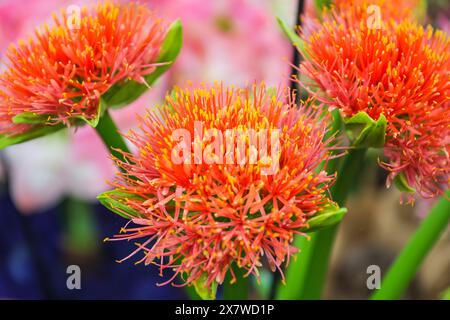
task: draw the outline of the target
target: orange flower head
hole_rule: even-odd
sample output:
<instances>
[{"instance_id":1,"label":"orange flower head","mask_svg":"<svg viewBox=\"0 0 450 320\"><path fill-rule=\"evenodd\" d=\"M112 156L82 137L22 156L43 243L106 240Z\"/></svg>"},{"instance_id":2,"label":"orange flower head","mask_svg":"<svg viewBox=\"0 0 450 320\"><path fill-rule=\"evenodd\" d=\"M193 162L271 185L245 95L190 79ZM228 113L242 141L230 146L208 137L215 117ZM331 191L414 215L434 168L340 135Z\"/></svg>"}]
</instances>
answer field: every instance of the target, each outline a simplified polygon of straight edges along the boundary
<instances>
[{"instance_id":1,"label":"orange flower head","mask_svg":"<svg viewBox=\"0 0 450 320\"><path fill-rule=\"evenodd\" d=\"M232 264L256 275L264 257L274 272L297 249L291 244L295 234L306 228L310 218L329 204L326 192L334 178L318 167L320 163L326 163L330 156L329 139L324 139L327 129L327 118L318 107L309 102L298 109L289 97L266 89L263 84L243 88L227 87L217 84L210 87L176 89L173 95L167 96L164 105L154 113L148 112L139 122L142 133L130 132L127 137L137 149L136 154L124 154L126 161L114 160L123 170L113 184L116 190L108 196L115 204L116 211L131 219L134 226L125 228L111 240L144 239L130 256L140 251L144 253L141 262L157 264L162 269L176 270L174 276L165 283L173 282L177 275L183 276L184 284L190 284L207 275L206 285L210 285L215 281L222 283L228 270L235 280Z\"/></svg>"},{"instance_id":2,"label":"orange flower head","mask_svg":"<svg viewBox=\"0 0 450 320\"><path fill-rule=\"evenodd\" d=\"M388 22L400 22L406 19L416 18L423 21L426 9L422 0L398 0L394 1L390 0L336 0L328 7L324 7L318 16L313 12L307 12L302 18L302 32L304 36L309 36L319 28L323 20L330 22L334 16L340 16L340 22L344 21L353 25L366 24L371 24L374 28L383 26Z\"/></svg>"},{"instance_id":3,"label":"orange flower head","mask_svg":"<svg viewBox=\"0 0 450 320\"><path fill-rule=\"evenodd\" d=\"M367 113L373 119L378 119L380 115L384 115L388 122L384 152L388 161L381 165L391 171L387 185L399 174L424 197L429 198L440 194L449 185L450 163L450 39L442 31L435 31L430 27L425 28L407 19L397 22L393 19L383 21L379 28L374 28L364 19L355 19L356 15L350 10L331 11L323 16L323 22L308 26L308 32L301 34L306 46L305 61L299 66L303 77L299 82L320 101L332 107L339 108L344 117L348 118L362 111Z\"/></svg>"},{"instance_id":4,"label":"orange flower head","mask_svg":"<svg viewBox=\"0 0 450 320\"><path fill-rule=\"evenodd\" d=\"M90 7L84 7L72 13L63 10L61 16L54 15L52 26L45 25L26 41L22 40L9 48L6 54L8 61L6 69L0 76L0 133L12 135L27 131L32 125L15 123L13 117L30 112L33 116L45 118L50 125L59 124L69 125L75 119L80 118L90 121L98 115L100 97L114 85L129 80L134 80L141 83L145 81L143 77L155 69L155 64L166 30L166 25L144 6L136 4L115 4L106 2Z\"/></svg>"}]
</instances>

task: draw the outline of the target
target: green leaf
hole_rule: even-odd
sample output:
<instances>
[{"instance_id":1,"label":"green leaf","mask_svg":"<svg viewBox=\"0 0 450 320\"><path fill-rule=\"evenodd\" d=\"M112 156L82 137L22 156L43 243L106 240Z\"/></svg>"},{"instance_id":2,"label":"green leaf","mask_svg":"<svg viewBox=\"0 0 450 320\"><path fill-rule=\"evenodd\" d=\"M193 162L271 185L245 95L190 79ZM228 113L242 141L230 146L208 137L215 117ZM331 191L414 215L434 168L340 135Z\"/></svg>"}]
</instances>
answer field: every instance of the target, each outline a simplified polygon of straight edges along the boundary
<instances>
[{"instance_id":1,"label":"green leaf","mask_svg":"<svg viewBox=\"0 0 450 320\"><path fill-rule=\"evenodd\" d=\"M403 173L399 173L401 174L396 175L394 179L394 184L397 188L399 191L407 193L415 193L416 191L414 188L409 185L405 176Z\"/></svg>"},{"instance_id":2,"label":"green leaf","mask_svg":"<svg viewBox=\"0 0 450 320\"><path fill-rule=\"evenodd\" d=\"M347 213L347 208L339 208L339 206L335 204L330 201L330 203L326 205L324 209L315 215L307 221L308 226L300 231L305 232L314 232L321 229L327 228L336 224L340 222Z\"/></svg>"},{"instance_id":3,"label":"green leaf","mask_svg":"<svg viewBox=\"0 0 450 320\"><path fill-rule=\"evenodd\" d=\"M385 116L382 114L380 115L378 120L376 121L370 117L366 112L360 112L355 115L349 119L345 121L347 131L349 136L352 141L354 147L361 148L367 148L371 147L376 148L382 148L385 143L385 139L387 123Z\"/></svg>"},{"instance_id":4,"label":"green leaf","mask_svg":"<svg viewBox=\"0 0 450 320\"><path fill-rule=\"evenodd\" d=\"M181 50L182 45L183 33L182 25L179 19L171 24L162 45L161 52L156 62L159 63L167 63L156 68L154 72L146 76L145 77L146 82L149 86L154 84L157 79L165 72L166 72L175 61ZM108 107L117 108L125 106L131 103L141 96L148 88L146 84L138 83L134 81L129 81L122 85L117 85L113 87L106 93L102 97Z\"/></svg>"},{"instance_id":5,"label":"green leaf","mask_svg":"<svg viewBox=\"0 0 450 320\"><path fill-rule=\"evenodd\" d=\"M196 281L193 284L196 291L199 296L204 300L215 300L216 298L216 294L218 285L216 281L213 281L213 282L209 287L206 282L207 282L208 275L207 273L203 273L201 277Z\"/></svg>"},{"instance_id":6,"label":"green leaf","mask_svg":"<svg viewBox=\"0 0 450 320\"><path fill-rule=\"evenodd\" d=\"M307 57L308 57L308 55L305 49L305 44L304 42L293 29L291 29L280 17L276 17L277 21L284 33L294 46Z\"/></svg>"},{"instance_id":7,"label":"green leaf","mask_svg":"<svg viewBox=\"0 0 450 320\"><path fill-rule=\"evenodd\" d=\"M39 114L32 112L24 112L13 117L12 121L16 124L46 124L50 119L51 121L51 116L43 114Z\"/></svg>"},{"instance_id":8,"label":"green leaf","mask_svg":"<svg viewBox=\"0 0 450 320\"><path fill-rule=\"evenodd\" d=\"M385 275L381 283L381 288L375 291L370 299L373 300L400 300L419 270L426 257L444 232L448 227L450 220L450 190L448 190L441 196L439 200L433 208L421 222L415 232L408 241L388 270Z\"/></svg>"},{"instance_id":9,"label":"green leaf","mask_svg":"<svg viewBox=\"0 0 450 320\"><path fill-rule=\"evenodd\" d=\"M107 208L111 211L127 219L130 219L130 217L141 217L141 213L129 207L127 203L130 199L139 200L143 201L143 198L133 194L131 194L116 190L111 190L113 191L108 191L101 194L97 198L101 204Z\"/></svg>"},{"instance_id":10,"label":"green leaf","mask_svg":"<svg viewBox=\"0 0 450 320\"><path fill-rule=\"evenodd\" d=\"M31 140L40 137L53 133L60 130L64 128L65 126L61 124L57 125L47 126L41 125L43 126L34 126L29 130L21 134L15 135L5 135L7 134L0 135L0 149L3 149L9 146L17 144Z\"/></svg>"}]
</instances>

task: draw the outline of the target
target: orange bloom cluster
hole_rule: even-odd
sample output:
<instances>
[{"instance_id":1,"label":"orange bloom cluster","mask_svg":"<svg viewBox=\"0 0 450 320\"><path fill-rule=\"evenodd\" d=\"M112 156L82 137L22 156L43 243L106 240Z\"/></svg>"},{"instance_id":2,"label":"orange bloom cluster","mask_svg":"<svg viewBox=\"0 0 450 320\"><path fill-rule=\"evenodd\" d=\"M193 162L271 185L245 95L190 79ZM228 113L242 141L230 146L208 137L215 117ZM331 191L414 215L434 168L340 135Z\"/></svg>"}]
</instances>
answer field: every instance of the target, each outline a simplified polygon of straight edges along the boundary
<instances>
[{"instance_id":1,"label":"orange bloom cluster","mask_svg":"<svg viewBox=\"0 0 450 320\"><path fill-rule=\"evenodd\" d=\"M174 276L165 283L173 282L177 275L183 276L185 284L190 284L206 274L208 286L214 281L222 283L228 270L235 280L232 263L256 275L262 264L261 257L265 256L273 272L291 255L298 250L291 245L295 233L307 226L308 219L328 204L326 191L335 178L317 167L330 158L329 139L324 142L328 118L322 113L320 108L309 103L298 108L285 90L277 94L267 90L263 84L243 88L227 87L217 84L211 87L203 87L196 89L176 89L174 94L167 96L164 105L154 113L148 112L139 122L142 133L131 132L127 137L137 148L136 154L124 154L127 161L115 160L123 170L113 184L117 190L112 200L118 201L140 214L137 218L124 211L123 215L128 215L134 226L127 226L111 240L145 239L129 257L141 251L145 254L140 262L153 263L159 266L162 274L164 269L175 270ZM216 139L207 138L207 131L212 129L219 132L230 130L267 130L268 135L278 130L279 143L278 156L279 168L271 174L265 174L261 171L270 164L263 156L253 164L237 162L237 152L230 157L236 161L219 161L217 157L212 164L199 160L194 151L182 164L173 161L173 152L181 142L173 136L173 132L182 128L192 135L192 146L199 145L204 150ZM254 150L246 147L245 158L249 159ZM229 155L221 144L221 158ZM233 139L231 145L237 147L238 139ZM199 121L203 124L201 131L196 126ZM275 143L270 139L269 148Z\"/></svg>"},{"instance_id":2,"label":"orange bloom cluster","mask_svg":"<svg viewBox=\"0 0 450 320\"><path fill-rule=\"evenodd\" d=\"M352 8L329 11L323 18L323 22L308 24L308 30L301 35L306 44L307 58L299 67L304 76L301 84L323 103L340 109L345 117L350 117L363 110L375 120L382 114L388 119L388 125L384 152L388 161L382 165L391 171L388 181L388 186L396 176L401 173L411 187L415 187L423 197L434 197L448 187L450 179L450 39L442 31L435 31L430 27L425 28L407 19L400 21L386 17L379 29L373 29L367 22L368 14L359 17Z\"/></svg>"},{"instance_id":3,"label":"orange bloom cluster","mask_svg":"<svg viewBox=\"0 0 450 320\"><path fill-rule=\"evenodd\" d=\"M36 31L34 36L27 41L20 40L18 45L12 45L7 51L8 64L6 69L0 76L0 132L12 135L26 131L31 126L14 124L12 120L15 116L26 112L36 115L48 116L48 124L69 124L72 119L80 117L90 121L97 116L100 96L116 83L131 79L141 83L145 82L143 76L153 71L166 30L166 25L144 6L136 4L115 4L107 2L90 7L80 8L79 16L63 11L61 17L54 15L52 27L46 25Z\"/></svg>"}]
</instances>

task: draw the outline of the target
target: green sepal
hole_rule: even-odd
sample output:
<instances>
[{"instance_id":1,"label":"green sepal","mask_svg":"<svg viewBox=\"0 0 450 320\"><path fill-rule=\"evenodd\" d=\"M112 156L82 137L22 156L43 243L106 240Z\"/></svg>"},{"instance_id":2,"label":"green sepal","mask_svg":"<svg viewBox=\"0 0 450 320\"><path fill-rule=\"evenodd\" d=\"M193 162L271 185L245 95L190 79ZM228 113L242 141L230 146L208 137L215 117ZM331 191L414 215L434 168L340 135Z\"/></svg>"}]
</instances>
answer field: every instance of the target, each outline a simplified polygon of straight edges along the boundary
<instances>
[{"instance_id":1,"label":"green sepal","mask_svg":"<svg viewBox=\"0 0 450 320\"><path fill-rule=\"evenodd\" d=\"M403 173L399 173L401 174L396 175L394 179L394 184L399 191L406 193L415 193L416 191L417 190L409 185L405 176Z\"/></svg>"},{"instance_id":2,"label":"green sepal","mask_svg":"<svg viewBox=\"0 0 450 320\"><path fill-rule=\"evenodd\" d=\"M387 124L386 117L382 114L380 115L378 120L376 121L370 117L367 113L361 111L349 119L345 120L347 132L352 142L352 146L358 148L382 148L385 143L386 130Z\"/></svg>"},{"instance_id":3,"label":"green sepal","mask_svg":"<svg viewBox=\"0 0 450 320\"><path fill-rule=\"evenodd\" d=\"M283 32L294 46L306 57L308 57L308 55L305 48L305 44L303 40L299 37L297 33L287 25L285 21L283 21L280 17L276 17L277 21Z\"/></svg>"},{"instance_id":4,"label":"green sepal","mask_svg":"<svg viewBox=\"0 0 450 320\"><path fill-rule=\"evenodd\" d=\"M144 201L143 198L136 195L116 190L112 190L100 194L97 198L101 204L111 211L127 219L129 219L133 217L138 218L142 216L141 213L129 207L127 203L130 199Z\"/></svg>"},{"instance_id":5,"label":"green sepal","mask_svg":"<svg viewBox=\"0 0 450 320\"><path fill-rule=\"evenodd\" d=\"M56 125L49 125L45 126L45 125L34 126L30 128L30 130L20 134L14 135L0 134L0 149L3 149L9 146L21 143L37 138L53 133L65 128L65 126L61 124Z\"/></svg>"},{"instance_id":6,"label":"green sepal","mask_svg":"<svg viewBox=\"0 0 450 320\"><path fill-rule=\"evenodd\" d=\"M218 285L216 281L213 281L211 285L208 286L206 282L208 277L207 273L203 273L199 279L193 282L193 285L198 295L204 300L215 300L216 298L217 289Z\"/></svg>"},{"instance_id":7,"label":"green sepal","mask_svg":"<svg viewBox=\"0 0 450 320\"><path fill-rule=\"evenodd\" d=\"M93 128L96 128L100 120L107 108L107 105L102 98L99 100L99 104L97 110L97 115L92 119L87 119L86 117L80 116L74 117L77 119L81 120L82 122L87 124Z\"/></svg>"},{"instance_id":8,"label":"green sepal","mask_svg":"<svg viewBox=\"0 0 450 320\"><path fill-rule=\"evenodd\" d=\"M15 124L30 124L51 126L52 120L52 116L43 114L39 114L32 112L24 112L13 117L11 121ZM105 111L107 106L104 101L100 98L97 115L92 119L88 119L83 116L77 116L72 118L71 120L74 125L82 125L84 122L94 128L98 125L100 119L103 115Z\"/></svg>"},{"instance_id":9,"label":"green sepal","mask_svg":"<svg viewBox=\"0 0 450 320\"><path fill-rule=\"evenodd\" d=\"M312 218L308 219L307 223L307 227L300 230L300 231L309 233L317 231L322 229L327 228L339 223L343 219L347 212L347 208L341 208L336 204L330 201L325 207L324 209L315 214Z\"/></svg>"},{"instance_id":10,"label":"green sepal","mask_svg":"<svg viewBox=\"0 0 450 320\"><path fill-rule=\"evenodd\" d=\"M158 78L170 68L170 67L175 61L181 50L183 38L183 28L180 20L177 20L172 23L168 30L165 38L162 44L161 51L156 63L166 63L166 64L159 66L150 74L145 76L146 84L142 84L135 81L128 81L124 84L120 85L118 84L114 86L109 90L102 97L108 107L115 108L119 108L128 105L137 99L148 89L148 85L153 85Z\"/></svg>"},{"instance_id":11,"label":"green sepal","mask_svg":"<svg viewBox=\"0 0 450 320\"><path fill-rule=\"evenodd\" d=\"M25 112L14 116L11 121L15 124L46 124L51 121L51 116L43 114L39 114L32 112Z\"/></svg>"}]
</instances>

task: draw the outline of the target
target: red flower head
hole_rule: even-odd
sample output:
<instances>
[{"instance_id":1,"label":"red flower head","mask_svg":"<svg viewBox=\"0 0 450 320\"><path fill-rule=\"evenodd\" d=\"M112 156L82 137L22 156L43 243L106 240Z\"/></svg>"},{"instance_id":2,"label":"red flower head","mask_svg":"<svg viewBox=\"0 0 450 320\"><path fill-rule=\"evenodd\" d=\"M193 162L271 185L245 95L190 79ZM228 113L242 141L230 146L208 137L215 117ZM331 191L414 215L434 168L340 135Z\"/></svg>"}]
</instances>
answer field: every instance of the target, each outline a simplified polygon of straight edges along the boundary
<instances>
[{"instance_id":1,"label":"red flower head","mask_svg":"<svg viewBox=\"0 0 450 320\"><path fill-rule=\"evenodd\" d=\"M387 162L382 165L391 172L388 180L388 186L396 176L402 177L424 197L433 197L449 186L450 162L449 156L450 144L450 40L442 31L435 31L430 27L425 28L407 19L397 22L387 16L378 29L367 23L367 14L360 17L350 8L342 9L327 12L323 17L323 22L308 26L308 32L301 35L306 45L306 59L299 68L305 77L301 82L317 99L326 104L340 109L344 117L350 117L360 112L365 112L373 119L378 119L381 114L387 118L386 144L384 150Z\"/></svg>"},{"instance_id":2,"label":"red flower head","mask_svg":"<svg viewBox=\"0 0 450 320\"><path fill-rule=\"evenodd\" d=\"M223 87L218 84L210 88L176 90L156 113L149 113L139 120L142 133L131 132L127 137L137 148L136 154L125 154L126 161L115 160L123 170L113 184L116 190L103 196L110 203L109 208L131 219L135 226L123 228L112 240L126 240L142 238L143 242L130 256L140 251L145 254L141 262L157 264L162 271L167 268L176 270L174 277L167 282L172 282L176 275L182 275L187 285L206 275L208 286L215 281L222 283L229 270L234 279L232 262L257 276L264 255L273 272L297 250L291 244L294 235L306 227L310 218L327 205L326 192L334 178L317 168L330 157L329 140L323 141L327 130L327 119L316 105L296 107L292 100L267 90L263 84L245 88Z\"/></svg>"},{"instance_id":3,"label":"red flower head","mask_svg":"<svg viewBox=\"0 0 450 320\"><path fill-rule=\"evenodd\" d=\"M11 135L23 133L33 128L32 124L19 124L13 120L16 116L27 114L49 125L65 124L69 125L79 118L90 121L96 118L99 112L99 98L114 85L127 80L134 80L140 83L145 82L144 77L155 69L155 65L166 30L165 24L160 20L146 7L138 4L114 4L107 2L90 8L84 7L70 15L63 10L61 18L54 15L54 24L50 27L46 25L36 31L34 37L11 46L6 55L9 61L6 69L0 76L0 133Z\"/></svg>"}]
</instances>

